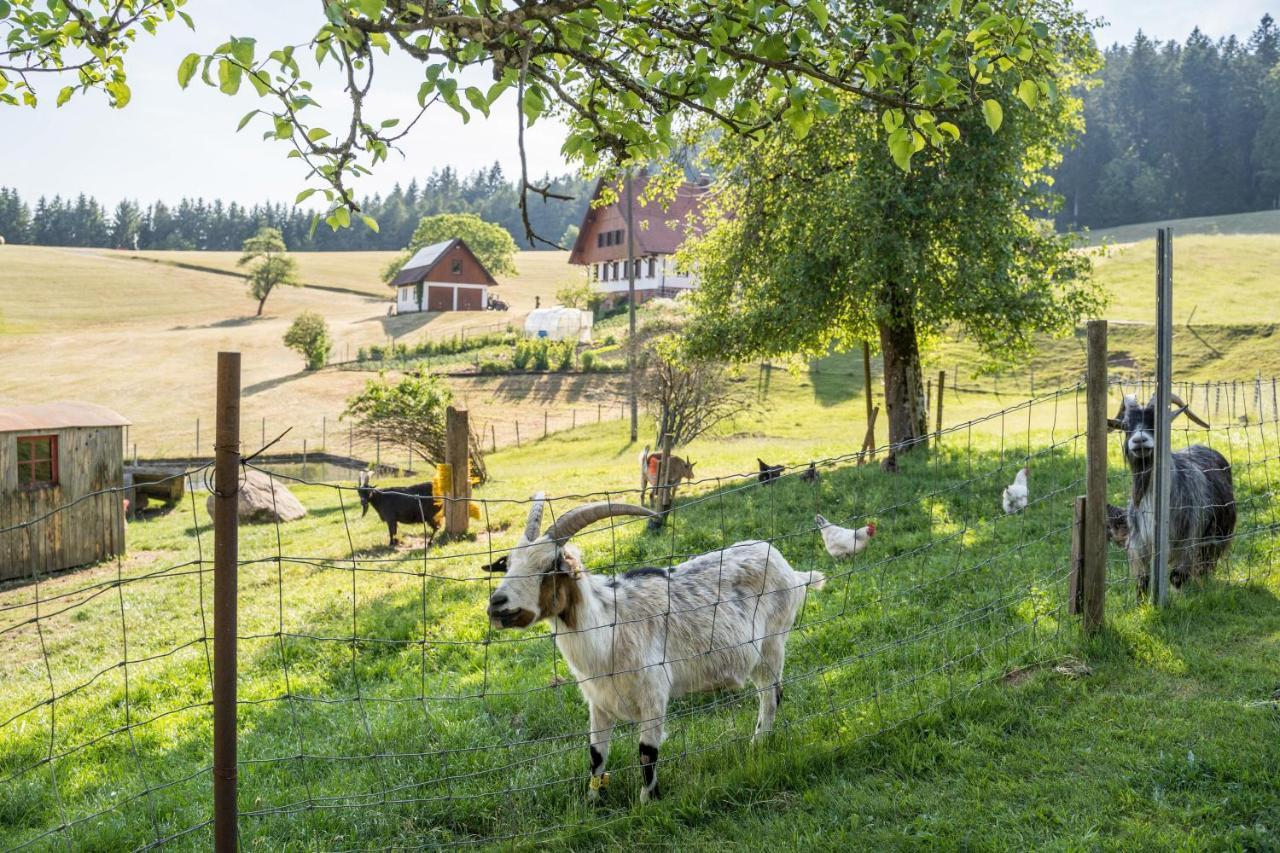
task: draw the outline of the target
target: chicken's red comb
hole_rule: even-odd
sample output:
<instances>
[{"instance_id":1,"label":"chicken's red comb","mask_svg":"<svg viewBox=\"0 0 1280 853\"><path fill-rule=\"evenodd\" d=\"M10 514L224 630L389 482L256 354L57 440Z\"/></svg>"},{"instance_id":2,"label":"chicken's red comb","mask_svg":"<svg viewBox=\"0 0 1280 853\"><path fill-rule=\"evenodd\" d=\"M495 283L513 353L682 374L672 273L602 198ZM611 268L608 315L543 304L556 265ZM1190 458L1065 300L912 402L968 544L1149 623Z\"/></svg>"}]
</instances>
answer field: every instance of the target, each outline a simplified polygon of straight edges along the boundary
<instances>
[{"instance_id":1,"label":"chicken's red comb","mask_svg":"<svg viewBox=\"0 0 1280 853\"><path fill-rule=\"evenodd\" d=\"M874 536L876 532L876 524L873 522L871 522L866 525L867 531L868 536Z\"/></svg>"}]
</instances>

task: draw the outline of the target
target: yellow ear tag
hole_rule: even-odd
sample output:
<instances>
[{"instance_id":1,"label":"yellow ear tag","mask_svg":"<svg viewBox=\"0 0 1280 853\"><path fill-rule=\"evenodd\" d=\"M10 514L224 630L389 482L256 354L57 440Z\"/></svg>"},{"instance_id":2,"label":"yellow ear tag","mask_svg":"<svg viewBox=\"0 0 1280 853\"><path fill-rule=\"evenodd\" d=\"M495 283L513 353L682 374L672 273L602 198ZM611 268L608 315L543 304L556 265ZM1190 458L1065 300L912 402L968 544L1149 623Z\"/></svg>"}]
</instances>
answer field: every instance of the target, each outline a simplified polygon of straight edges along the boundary
<instances>
[{"instance_id":1,"label":"yellow ear tag","mask_svg":"<svg viewBox=\"0 0 1280 853\"><path fill-rule=\"evenodd\" d=\"M610 773L606 772L603 774L598 776L594 775L591 777L590 784L590 790L597 791L609 785Z\"/></svg>"}]
</instances>

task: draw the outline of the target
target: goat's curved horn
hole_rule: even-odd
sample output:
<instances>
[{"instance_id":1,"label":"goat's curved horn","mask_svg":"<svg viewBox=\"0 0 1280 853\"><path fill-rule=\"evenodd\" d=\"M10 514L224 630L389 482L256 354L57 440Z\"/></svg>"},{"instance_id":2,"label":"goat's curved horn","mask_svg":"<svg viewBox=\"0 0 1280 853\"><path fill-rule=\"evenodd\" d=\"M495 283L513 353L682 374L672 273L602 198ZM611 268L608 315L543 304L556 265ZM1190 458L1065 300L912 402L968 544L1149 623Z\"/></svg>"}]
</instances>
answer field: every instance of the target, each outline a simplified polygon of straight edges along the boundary
<instances>
[{"instance_id":1,"label":"goat's curved horn","mask_svg":"<svg viewBox=\"0 0 1280 853\"><path fill-rule=\"evenodd\" d=\"M1171 403L1177 406L1181 407L1182 412L1193 422L1205 429L1209 429L1210 425L1193 412L1189 407L1177 394L1171 393L1170 398Z\"/></svg>"},{"instance_id":2,"label":"goat's curved horn","mask_svg":"<svg viewBox=\"0 0 1280 853\"><path fill-rule=\"evenodd\" d=\"M546 504L545 493L539 492L534 495L532 506L529 512L524 533L524 539L528 542L532 542L540 536L541 524Z\"/></svg>"},{"instance_id":3,"label":"goat's curved horn","mask_svg":"<svg viewBox=\"0 0 1280 853\"><path fill-rule=\"evenodd\" d=\"M617 516L628 516L659 517L659 513L636 505L604 501L590 503L573 509L560 516L547 531L547 536L558 542L565 542L575 534L596 521Z\"/></svg>"}]
</instances>

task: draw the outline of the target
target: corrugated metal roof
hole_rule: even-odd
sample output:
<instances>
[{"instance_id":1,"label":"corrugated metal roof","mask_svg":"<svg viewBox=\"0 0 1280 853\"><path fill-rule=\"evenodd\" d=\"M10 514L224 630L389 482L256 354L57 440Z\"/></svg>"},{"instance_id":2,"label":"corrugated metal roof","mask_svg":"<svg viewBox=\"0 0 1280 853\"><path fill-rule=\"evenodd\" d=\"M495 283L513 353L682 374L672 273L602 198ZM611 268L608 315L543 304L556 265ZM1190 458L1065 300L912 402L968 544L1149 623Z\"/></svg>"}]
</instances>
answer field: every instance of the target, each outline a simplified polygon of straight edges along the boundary
<instances>
[{"instance_id":1,"label":"corrugated metal roof","mask_svg":"<svg viewBox=\"0 0 1280 853\"><path fill-rule=\"evenodd\" d=\"M397 287L413 284L423 281L449 250L456 245L460 246L476 263L485 275L486 282L458 282L462 283L484 283L495 287L498 283L461 238L454 239L433 244L419 249L400 270L392 281L390 286Z\"/></svg>"},{"instance_id":2,"label":"corrugated metal roof","mask_svg":"<svg viewBox=\"0 0 1280 853\"><path fill-rule=\"evenodd\" d=\"M57 429L76 427L118 426L130 425L130 421L112 410L96 404L76 401L60 401L51 403L0 407L0 432L10 432Z\"/></svg>"}]
</instances>

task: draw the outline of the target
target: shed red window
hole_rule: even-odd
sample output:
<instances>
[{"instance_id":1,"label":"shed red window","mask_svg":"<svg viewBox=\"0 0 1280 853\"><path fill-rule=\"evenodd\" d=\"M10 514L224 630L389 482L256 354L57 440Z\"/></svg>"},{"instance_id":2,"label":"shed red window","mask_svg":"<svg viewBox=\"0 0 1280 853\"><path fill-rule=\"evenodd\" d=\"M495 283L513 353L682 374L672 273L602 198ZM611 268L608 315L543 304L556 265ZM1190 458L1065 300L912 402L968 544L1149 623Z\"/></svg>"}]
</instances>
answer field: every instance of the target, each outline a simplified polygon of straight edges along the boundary
<instances>
[{"instance_id":1,"label":"shed red window","mask_svg":"<svg viewBox=\"0 0 1280 853\"><path fill-rule=\"evenodd\" d=\"M18 486L31 488L56 485L58 481L57 454L57 437L53 435L44 436L21 436L17 438L17 452Z\"/></svg>"},{"instance_id":2,"label":"shed red window","mask_svg":"<svg viewBox=\"0 0 1280 853\"><path fill-rule=\"evenodd\" d=\"M452 274L457 275L461 275L463 268L462 259L453 259L451 267Z\"/></svg>"}]
</instances>

